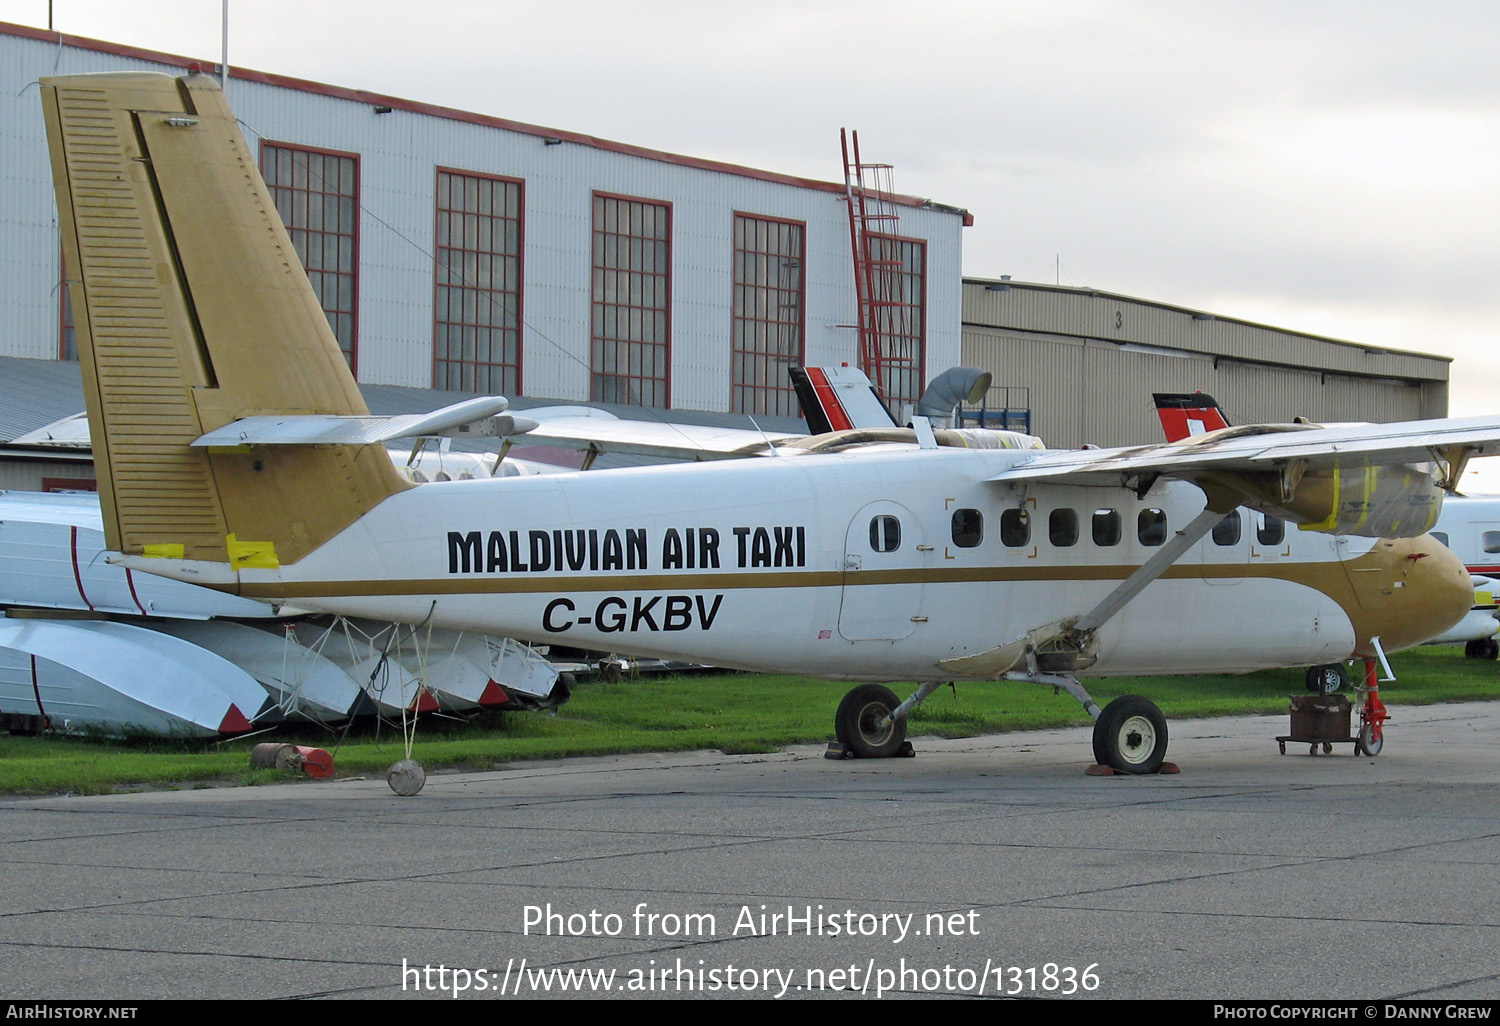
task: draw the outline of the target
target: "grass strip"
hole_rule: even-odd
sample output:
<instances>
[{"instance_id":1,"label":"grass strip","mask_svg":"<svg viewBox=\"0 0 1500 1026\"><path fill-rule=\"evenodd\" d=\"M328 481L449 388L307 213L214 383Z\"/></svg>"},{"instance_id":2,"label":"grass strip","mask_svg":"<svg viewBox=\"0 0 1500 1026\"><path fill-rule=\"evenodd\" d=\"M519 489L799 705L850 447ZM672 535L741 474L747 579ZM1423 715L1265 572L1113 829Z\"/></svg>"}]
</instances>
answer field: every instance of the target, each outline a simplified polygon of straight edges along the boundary
<instances>
[{"instance_id":1,"label":"grass strip","mask_svg":"<svg viewBox=\"0 0 1500 1026\"><path fill-rule=\"evenodd\" d=\"M572 700L555 714L491 713L467 722L428 718L419 728L413 755L427 769L493 769L511 761L640 752L713 749L733 754L776 751L793 744L830 741L834 711L850 685L786 675L716 673L579 683ZM345 737L313 726L286 726L253 737L216 743L0 736L0 794L96 794L129 789L247 784L301 779L297 774L249 767L250 749L264 741L306 744L335 752L337 775L380 774L404 755L399 726L366 727ZM1088 724L1088 716L1073 698L1033 684L987 681L938 690L913 715L908 736L965 737L991 733ZM1158 703L1169 719L1287 712L1287 695L1305 694L1303 670L1277 670L1251 674L1096 679L1084 682L1101 706L1121 694L1143 694ZM1398 680L1381 688L1387 705L1489 700L1500 697L1500 664L1466 659L1458 648L1423 648L1393 658ZM893 685L903 698L915 685Z\"/></svg>"}]
</instances>

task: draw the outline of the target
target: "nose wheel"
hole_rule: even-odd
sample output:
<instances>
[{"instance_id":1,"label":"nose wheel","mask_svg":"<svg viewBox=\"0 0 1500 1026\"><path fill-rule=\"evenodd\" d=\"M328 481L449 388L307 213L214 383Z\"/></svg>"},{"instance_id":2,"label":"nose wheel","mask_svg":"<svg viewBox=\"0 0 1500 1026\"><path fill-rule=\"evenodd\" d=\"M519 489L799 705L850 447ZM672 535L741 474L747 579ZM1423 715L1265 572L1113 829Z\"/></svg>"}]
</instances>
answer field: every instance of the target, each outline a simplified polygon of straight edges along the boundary
<instances>
[{"instance_id":1,"label":"nose wheel","mask_svg":"<svg viewBox=\"0 0 1500 1026\"><path fill-rule=\"evenodd\" d=\"M1308 691L1315 694L1331 695L1347 687L1350 682L1348 671L1343 664L1334 663L1310 667L1306 672L1305 683Z\"/></svg>"}]
</instances>

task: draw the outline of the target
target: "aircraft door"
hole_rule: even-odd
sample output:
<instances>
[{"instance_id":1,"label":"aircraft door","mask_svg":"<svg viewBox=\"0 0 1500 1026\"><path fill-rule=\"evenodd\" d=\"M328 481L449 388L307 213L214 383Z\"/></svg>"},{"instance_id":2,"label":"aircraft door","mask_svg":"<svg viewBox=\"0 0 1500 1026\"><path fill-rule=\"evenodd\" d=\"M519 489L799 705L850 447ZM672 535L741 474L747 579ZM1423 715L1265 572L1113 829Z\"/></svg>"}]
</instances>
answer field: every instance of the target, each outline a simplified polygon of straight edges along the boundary
<instances>
[{"instance_id":1,"label":"aircraft door","mask_svg":"<svg viewBox=\"0 0 1500 1026\"><path fill-rule=\"evenodd\" d=\"M927 563L931 554L915 515L899 503L883 500L867 504L856 514L846 533L842 597L839 620L840 635L847 640L898 640L911 635L922 615L924 585L920 571Z\"/></svg>"}]
</instances>

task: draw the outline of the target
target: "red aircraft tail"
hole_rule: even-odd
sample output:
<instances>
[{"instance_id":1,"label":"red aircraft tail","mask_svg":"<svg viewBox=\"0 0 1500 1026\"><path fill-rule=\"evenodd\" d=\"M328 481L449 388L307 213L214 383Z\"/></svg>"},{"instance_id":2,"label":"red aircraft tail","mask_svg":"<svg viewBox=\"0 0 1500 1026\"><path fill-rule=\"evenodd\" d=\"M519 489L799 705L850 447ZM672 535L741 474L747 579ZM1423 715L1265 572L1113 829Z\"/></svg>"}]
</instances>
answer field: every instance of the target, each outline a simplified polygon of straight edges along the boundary
<instances>
[{"instance_id":1,"label":"red aircraft tail","mask_svg":"<svg viewBox=\"0 0 1500 1026\"><path fill-rule=\"evenodd\" d=\"M809 433L815 435L833 431L860 428L886 428L897 426L867 376L861 371L846 364L838 367L810 367L790 366L789 372Z\"/></svg>"},{"instance_id":2,"label":"red aircraft tail","mask_svg":"<svg viewBox=\"0 0 1500 1026\"><path fill-rule=\"evenodd\" d=\"M1162 426L1168 442L1174 442L1187 437L1204 433L1229 426L1218 403L1212 396L1200 391L1187 394L1155 393L1153 397Z\"/></svg>"}]
</instances>

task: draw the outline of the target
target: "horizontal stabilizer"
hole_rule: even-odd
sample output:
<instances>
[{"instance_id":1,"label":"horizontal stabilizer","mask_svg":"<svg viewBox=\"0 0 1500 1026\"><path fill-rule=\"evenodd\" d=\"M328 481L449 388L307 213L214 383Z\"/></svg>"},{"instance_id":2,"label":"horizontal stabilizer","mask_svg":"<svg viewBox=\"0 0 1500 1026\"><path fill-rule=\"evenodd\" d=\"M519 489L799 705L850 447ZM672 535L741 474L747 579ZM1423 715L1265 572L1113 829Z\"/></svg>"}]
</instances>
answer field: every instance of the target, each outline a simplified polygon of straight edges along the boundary
<instances>
[{"instance_id":1,"label":"horizontal stabilizer","mask_svg":"<svg viewBox=\"0 0 1500 1026\"><path fill-rule=\"evenodd\" d=\"M242 445L353 445L376 444L403 438L444 436L470 438L507 436L529 432L537 426L536 420L504 413L509 404L506 398L496 396L472 399L428 413L384 417L366 416L311 415L259 416L244 418L201 436L191 444L195 447L230 447Z\"/></svg>"}]
</instances>

